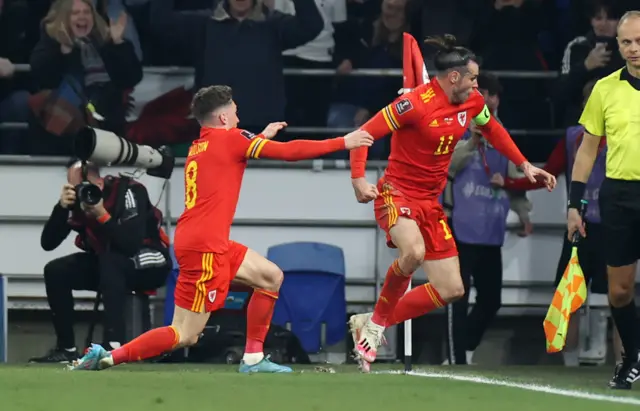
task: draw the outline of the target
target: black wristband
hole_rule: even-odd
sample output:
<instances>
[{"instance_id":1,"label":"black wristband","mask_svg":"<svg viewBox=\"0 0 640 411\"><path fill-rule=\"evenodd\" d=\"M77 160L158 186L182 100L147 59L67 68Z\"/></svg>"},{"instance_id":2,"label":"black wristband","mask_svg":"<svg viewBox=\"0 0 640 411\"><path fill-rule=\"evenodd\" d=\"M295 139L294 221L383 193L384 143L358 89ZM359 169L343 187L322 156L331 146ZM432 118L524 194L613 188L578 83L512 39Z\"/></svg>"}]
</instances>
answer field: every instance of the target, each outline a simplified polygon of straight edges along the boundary
<instances>
[{"instance_id":1,"label":"black wristband","mask_svg":"<svg viewBox=\"0 0 640 411\"><path fill-rule=\"evenodd\" d=\"M577 181L572 181L570 185L569 201L568 208L574 208L580 210L582 206L581 203L583 199L586 187L585 183Z\"/></svg>"}]
</instances>

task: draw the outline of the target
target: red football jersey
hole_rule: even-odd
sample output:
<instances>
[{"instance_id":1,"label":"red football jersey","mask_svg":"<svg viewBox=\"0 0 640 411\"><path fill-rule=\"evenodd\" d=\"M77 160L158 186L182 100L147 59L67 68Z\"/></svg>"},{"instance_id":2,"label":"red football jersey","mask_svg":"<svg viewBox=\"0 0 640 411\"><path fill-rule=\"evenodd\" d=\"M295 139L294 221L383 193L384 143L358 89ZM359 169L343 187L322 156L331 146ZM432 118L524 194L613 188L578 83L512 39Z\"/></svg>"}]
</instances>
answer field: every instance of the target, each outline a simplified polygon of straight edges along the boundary
<instances>
[{"instance_id":1,"label":"red football jersey","mask_svg":"<svg viewBox=\"0 0 640 411\"><path fill-rule=\"evenodd\" d=\"M228 130L223 129L203 127L200 133L200 138L194 141L190 147L185 167L185 209L178 220L174 240L174 248L179 249L215 253L224 253L228 250L230 230L239 198L242 180L249 159L267 158L294 161L313 158L333 152L345 149L345 142L343 137L319 141L297 140L285 143L271 141L260 135L236 128Z\"/></svg>"},{"instance_id":2,"label":"red football jersey","mask_svg":"<svg viewBox=\"0 0 640 411\"><path fill-rule=\"evenodd\" d=\"M228 248L230 230L239 198L243 175L246 168L249 148L256 146L260 139L254 137L252 133L238 129L227 130L212 128L202 128L199 139L195 140L190 147L185 167L185 209L178 220L174 241L174 248L207 252L224 253Z\"/></svg>"},{"instance_id":3,"label":"red football jersey","mask_svg":"<svg viewBox=\"0 0 640 411\"><path fill-rule=\"evenodd\" d=\"M492 118L481 94L476 89L463 104L452 104L436 79L430 83L422 85L395 100L362 127L376 138L380 138L392 131L391 150L385 175L391 184L408 196L421 199L437 198L446 185L448 171L452 154L457 143L467 130L472 119L482 128L489 125L487 138L494 146L518 165L526 161L499 123ZM366 153L360 148L358 153L352 150L352 178L364 176L362 153L366 161Z\"/></svg>"}]
</instances>

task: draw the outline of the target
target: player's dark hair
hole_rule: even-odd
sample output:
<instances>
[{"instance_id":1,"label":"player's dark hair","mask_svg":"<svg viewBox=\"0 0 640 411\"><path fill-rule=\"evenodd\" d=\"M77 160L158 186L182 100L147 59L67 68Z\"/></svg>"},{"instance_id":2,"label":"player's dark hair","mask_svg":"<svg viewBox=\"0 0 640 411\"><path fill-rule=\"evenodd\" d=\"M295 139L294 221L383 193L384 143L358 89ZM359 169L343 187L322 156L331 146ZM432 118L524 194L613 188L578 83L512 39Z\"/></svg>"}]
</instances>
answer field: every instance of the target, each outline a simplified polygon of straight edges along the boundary
<instances>
[{"instance_id":1,"label":"player's dark hair","mask_svg":"<svg viewBox=\"0 0 640 411\"><path fill-rule=\"evenodd\" d=\"M202 124L211 114L219 108L231 104L233 96L231 87L224 85L214 85L212 86L204 87L197 91L192 100L191 107L191 112L197 121Z\"/></svg>"},{"instance_id":2,"label":"player's dark hair","mask_svg":"<svg viewBox=\"0 0 640 411\"><path fill-rule=\"evenodd\" d=\"M424 42L428 45L434 46L437 50L434 59L434 67L440 72L446 72L454 69L458 71L465 71L467 65L471 60L479 64L480 63L478 57L471 51L465 47L457 46L456 37L450 34L446 34L441 36L428 37Z\"/></svg>"}]
</instances>

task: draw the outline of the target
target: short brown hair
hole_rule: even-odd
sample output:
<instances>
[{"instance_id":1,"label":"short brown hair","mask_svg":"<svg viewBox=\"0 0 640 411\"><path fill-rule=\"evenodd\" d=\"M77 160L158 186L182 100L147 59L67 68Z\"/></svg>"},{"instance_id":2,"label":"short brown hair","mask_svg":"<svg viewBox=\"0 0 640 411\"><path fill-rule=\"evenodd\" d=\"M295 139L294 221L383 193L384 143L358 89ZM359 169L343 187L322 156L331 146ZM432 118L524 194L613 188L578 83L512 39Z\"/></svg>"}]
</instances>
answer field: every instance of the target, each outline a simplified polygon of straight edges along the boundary
<instances>
[{"instance_id":1,"label":"short brown hair","mask_svg":"<svg viewBox=\"0 0 640 411\"><path fill-rule=\"evenodd\" d=\"M232 102L232 91L231 87L224 85L212 85L214 86L204 87L197 91L192 100L191 107L191 111L193 115L199 123L203 123L207 119L210 114L219 108L229 104Z\"/></svg>"}]
</instances>

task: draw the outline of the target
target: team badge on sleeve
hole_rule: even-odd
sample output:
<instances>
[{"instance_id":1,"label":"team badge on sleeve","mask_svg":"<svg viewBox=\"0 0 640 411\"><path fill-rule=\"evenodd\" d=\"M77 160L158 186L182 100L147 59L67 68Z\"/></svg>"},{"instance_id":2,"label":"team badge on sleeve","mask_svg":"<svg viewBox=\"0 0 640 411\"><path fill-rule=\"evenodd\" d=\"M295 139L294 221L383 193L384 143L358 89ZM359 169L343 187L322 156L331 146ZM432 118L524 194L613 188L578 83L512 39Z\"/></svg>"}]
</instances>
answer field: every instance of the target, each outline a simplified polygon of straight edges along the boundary
<instances>
[{"instance_id":1,"label":"team badge on sleeve","mask_svg":"<svg viewBox=\"0 0 640 411\"><path fill-rule=\"evenodd\" d=\"M405 98L396 103L395 107L398 114L399 115L401 115L413 109L413 105L409 99Z\"/></svg>"},{"instance_id":2,"label":"team badge on sleeve","mask_svg":"<svg viewBox=\"0 0 640 411\"><path fill-rule=\"evenodd\" d=\"M248 139L253 139L255 136L255 134L251 132L246 130L243 130L239 133Z\"/></svg>"}]
</instances>

